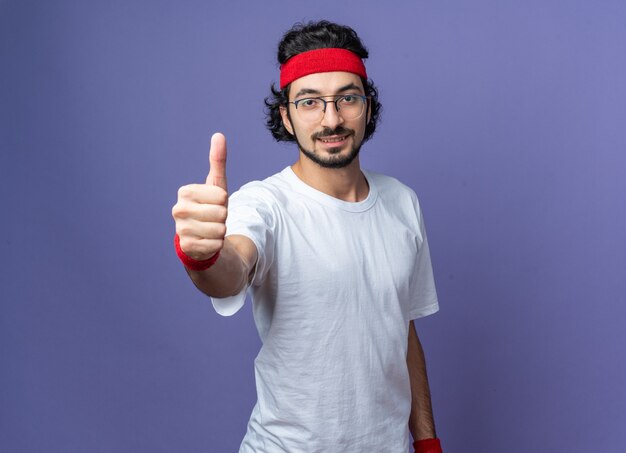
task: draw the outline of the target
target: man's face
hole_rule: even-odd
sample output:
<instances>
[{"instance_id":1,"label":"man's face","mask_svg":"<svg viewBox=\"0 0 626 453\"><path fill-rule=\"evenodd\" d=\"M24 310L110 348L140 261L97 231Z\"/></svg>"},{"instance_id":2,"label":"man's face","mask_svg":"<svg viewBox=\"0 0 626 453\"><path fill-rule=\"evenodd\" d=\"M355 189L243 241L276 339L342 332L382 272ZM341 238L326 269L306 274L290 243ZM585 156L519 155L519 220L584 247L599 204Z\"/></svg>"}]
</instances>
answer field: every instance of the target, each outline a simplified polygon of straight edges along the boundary
<instances>
[{"instance_id":1,"label":"man's face","mask_svg":"<svg viewBox=\"0 0 626 453\"><path fill-rule=\"evenodd\" d=\"M293 103L281 109L282 120L287 130L295 137L301 151L305 156L323 167L330 168L341 168L347 166L358 156L365 132L366 125L369 118L369 108L365 107L362 114L358 117L353 119L344 118L340 109L338 113L332 101L334 96L355 94L364 96L364 90L360 76L347 72L327 72L308 75L292 82L290 88L289 101L293 102L305 98L323 97L328 102L325 111L319 120L312 122L304 120Z\"/></svg>"}]
</instances>

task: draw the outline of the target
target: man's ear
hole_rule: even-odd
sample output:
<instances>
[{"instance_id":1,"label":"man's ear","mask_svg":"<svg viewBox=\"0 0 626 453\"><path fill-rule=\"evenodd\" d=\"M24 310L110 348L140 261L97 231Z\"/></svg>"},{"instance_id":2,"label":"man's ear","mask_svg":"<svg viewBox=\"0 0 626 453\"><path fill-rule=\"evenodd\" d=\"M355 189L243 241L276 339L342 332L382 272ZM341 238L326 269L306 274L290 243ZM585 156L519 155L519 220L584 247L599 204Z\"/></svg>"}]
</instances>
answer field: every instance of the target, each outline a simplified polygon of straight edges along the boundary
<instances>
[{"instance_id":1,"label":"man's ear","mask_svg":"<svg viewBox=\"0 0 626 453\"><path fill-rule=\"evenodd\" d=\"M366 124L369 124L371 120L372 112L372 107L371 109L372 103L372 101L370 97L368 97L367 100L367 119Z\"/></svg>"},{"instance_id":2,"label":"man's ear","mask_svg":"<svg viewBox=\"0 0 626 453\"><path fill-rule=\"evenodd\" d=\"M293 131L293 126L292 126L286 106L280 106L279 108L283 124L286 129L291 135L295 135Z\"/></svg>"}]
</instances>

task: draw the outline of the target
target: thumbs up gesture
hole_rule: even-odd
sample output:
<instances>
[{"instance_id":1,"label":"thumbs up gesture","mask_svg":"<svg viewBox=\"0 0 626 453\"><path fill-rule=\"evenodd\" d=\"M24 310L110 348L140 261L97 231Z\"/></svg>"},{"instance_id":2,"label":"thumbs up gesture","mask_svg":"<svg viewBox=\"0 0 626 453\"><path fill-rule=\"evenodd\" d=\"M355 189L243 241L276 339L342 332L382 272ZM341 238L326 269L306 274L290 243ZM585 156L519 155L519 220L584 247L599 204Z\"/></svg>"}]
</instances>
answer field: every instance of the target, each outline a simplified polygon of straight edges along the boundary
<instances>
[{"instance_id":1,"label":"thumbs up gesture","mask_svg":"<svg viewBox=\"0 0 626 453\"><path fill-rule=\"evenodd\" d=\"M227 206L228 198L226 172L226 161L227 153L225 135L216 132L212 137L209 155L210 168L205 184L193 184L182 186L178 191L177 203L173 206L172 211L176 226L176 232L179 237L180 247L184 253L195 260L201 261L209 259L223 248L226 230Z\"/></svg>"},{"instance_id":2,"label":"thumbs up gesture","mask_svg":"<svg viewBox=\"0 0 626 453\"><path fill-rule=\"evenodd\" d=\"M220 187L227 194L226 163L227 157L226 140L223 134L219 133L214 133L211 139L211 145L209 155L210 168L206 180L207 185Z\"/></svg>"}]
</instances>

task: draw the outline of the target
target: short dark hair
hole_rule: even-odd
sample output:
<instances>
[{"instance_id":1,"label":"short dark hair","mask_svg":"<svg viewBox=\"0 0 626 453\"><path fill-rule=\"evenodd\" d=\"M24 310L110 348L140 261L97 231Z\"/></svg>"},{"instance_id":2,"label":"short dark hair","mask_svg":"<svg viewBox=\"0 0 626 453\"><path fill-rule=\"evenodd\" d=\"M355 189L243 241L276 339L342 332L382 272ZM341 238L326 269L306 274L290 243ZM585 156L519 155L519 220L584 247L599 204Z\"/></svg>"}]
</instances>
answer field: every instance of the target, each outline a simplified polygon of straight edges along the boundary
<instances>
[{"instance_id":1,"label":"short dark hair","mask_svg":"<svg viewBox=\"0 0 626 453\"><path fill-rule=\"evenodd\" d=\"M351 51L363 59L368 58L369 53L354 30L350 27L323 20L321 21L295 24L291 29L286 32L279 44L277 58L280 65L284 64L288 59L298 54L308 51L323 48L343 48ZM284 126L280 112L280 106L288 106L290 84L280 91L273 83L270 88L272 94L265 99L266 111L266 124L276 141L295 141L295 138ZM381 109L381 105L378 100L378 91L371 80L361 78L366 95L370 98L370 110L371 118L366 127L363 142L367 141L375 131Z\"/></svg>"}]
</instances>

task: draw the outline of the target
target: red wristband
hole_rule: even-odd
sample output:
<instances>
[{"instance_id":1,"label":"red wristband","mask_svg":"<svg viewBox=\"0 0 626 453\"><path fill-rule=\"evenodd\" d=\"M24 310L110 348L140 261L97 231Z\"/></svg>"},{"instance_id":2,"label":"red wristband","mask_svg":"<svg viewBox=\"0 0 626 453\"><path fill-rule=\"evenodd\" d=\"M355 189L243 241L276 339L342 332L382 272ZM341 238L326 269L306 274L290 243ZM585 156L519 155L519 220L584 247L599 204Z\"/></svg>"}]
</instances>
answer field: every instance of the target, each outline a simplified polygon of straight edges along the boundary
<instances>
[{"instance_id":1,"label":"red wristband","mask_svg":"<svg viewBox=\"0 0 626 453\"><path fill-rule=\"evenodd\" d=\"M439 438L431 438L429 439L418 440L413 443L415 449L415 453L442 453L442 450Z\"/></svg>"},{"instance_id":2,"label":"red wristband","mask_svg":"<svg viewBox=\"0 0 626 453\"><path fill-rule=\"evenodd\" d=\"M178 235L179 234L175 234L174 241L176 252L179 258L182 262L186 268L196 271L200 271L205 270L211 267L217 260L220 254L220 251L210 258L206 260L199 261L194 259L190 257L184 253L180 246L180 239Z\"/></svg>"}]
</instances>

